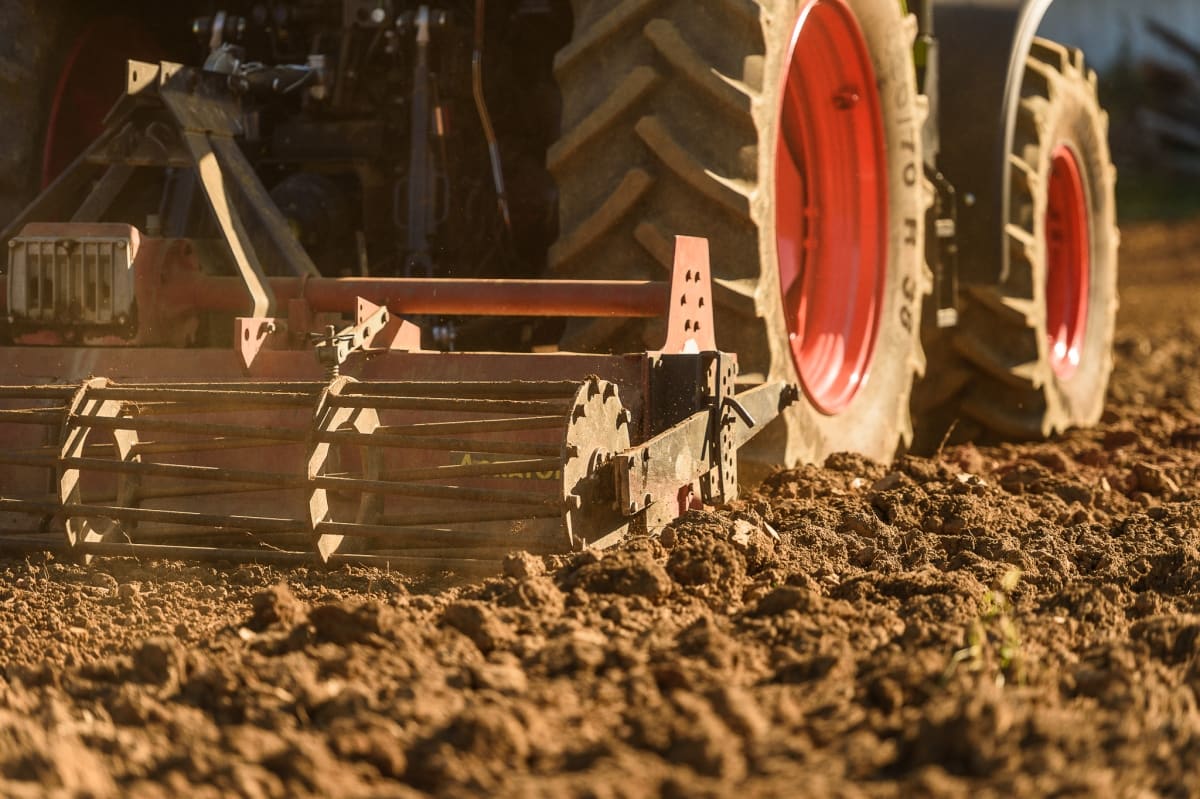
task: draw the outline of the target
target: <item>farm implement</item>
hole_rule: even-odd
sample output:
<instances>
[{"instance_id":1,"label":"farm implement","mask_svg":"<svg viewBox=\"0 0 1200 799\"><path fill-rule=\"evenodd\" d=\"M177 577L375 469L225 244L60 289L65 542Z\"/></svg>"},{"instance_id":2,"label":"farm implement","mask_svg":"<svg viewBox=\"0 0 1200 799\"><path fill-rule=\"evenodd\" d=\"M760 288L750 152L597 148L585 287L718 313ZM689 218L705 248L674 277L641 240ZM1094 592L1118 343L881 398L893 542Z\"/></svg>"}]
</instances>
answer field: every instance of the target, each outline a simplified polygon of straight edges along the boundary
<instances>
[{"instance_id":1,"label":"farm implement","mask_svg":"<svg viewBox=\"0 0 1200 799\"><path fill-rule=\"evenodd\" d=\"M144 236L133 226L108 222L24 223L10 236L6 298L13 345L0 348L7 384L0 387L3 547L65 549L75 556L124 555L275 562L390 563L465 569L520 548L543 554L611 545L632 529L658 528L695 504L727 501L737 494L737 450L799 395L796 387L779 381L740 387L736 357L715 348L708 241L679 236L670 281L584 281L321 277L302 268L296 276L267 277L259 254L286 261L305 257L284 235L257 246L245 233L248 225L281 225L270 207L230 202L262 190L224 129L212 130L219 106L189 93L194 128L144 160L162 165L189 157L213 213L234 246L236 275L206 274L197 255L205 243L183 238ZM421 329L410 320L453 316L657 318L665 335L661 349L630 355L430 352L421 350ZM33 206L59 204L78 191L81 170L99 176L70 218L98 217L108 182L126 166L170 103L152 101L197 78L172 66L132 63L127 121L109 127L127 138L103 137ZM184 344L215 317L228 323L228 347L186 348Z\"/></svg>"}]
</instances>

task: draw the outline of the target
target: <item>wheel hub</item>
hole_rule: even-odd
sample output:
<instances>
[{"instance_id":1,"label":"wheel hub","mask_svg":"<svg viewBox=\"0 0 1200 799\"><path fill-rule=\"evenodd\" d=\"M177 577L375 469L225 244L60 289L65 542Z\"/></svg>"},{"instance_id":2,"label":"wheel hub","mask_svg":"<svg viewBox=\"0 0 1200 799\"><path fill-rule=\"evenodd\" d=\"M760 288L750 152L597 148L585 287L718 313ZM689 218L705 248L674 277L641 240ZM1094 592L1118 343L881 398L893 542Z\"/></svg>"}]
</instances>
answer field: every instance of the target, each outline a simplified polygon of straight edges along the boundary
<instances>
[{"instance_id":1,"label":"wheel hub","mask_svg":"<svg viewBox=\"0 0 1200 799\"><path fill-rule=\"evenodd\" d=\"M1088 206L1080 167L1073 150L1063 143L1053 151L1045 223L1047 255L1046 300L1047 331L1051 366L1059 379L1069 379L1079 367L1086 333L1090 276L1090 238Z\"/></svg>"},{"instance_id":2,"label":"wheel hub","mask_svg":"<svg viewBox=\"0 0 1200 799\"><path fill-rule=\"evenodd\" d=\"M776 149L776 233L781 293L792 359L807 397L822 413L833 415L845 409L869 379L884 296L888 258L887 162L880 97L870 53L855 16L842 0L810 0L802 9L792 34L784 75Z\"/></svg>"}]
</instances>

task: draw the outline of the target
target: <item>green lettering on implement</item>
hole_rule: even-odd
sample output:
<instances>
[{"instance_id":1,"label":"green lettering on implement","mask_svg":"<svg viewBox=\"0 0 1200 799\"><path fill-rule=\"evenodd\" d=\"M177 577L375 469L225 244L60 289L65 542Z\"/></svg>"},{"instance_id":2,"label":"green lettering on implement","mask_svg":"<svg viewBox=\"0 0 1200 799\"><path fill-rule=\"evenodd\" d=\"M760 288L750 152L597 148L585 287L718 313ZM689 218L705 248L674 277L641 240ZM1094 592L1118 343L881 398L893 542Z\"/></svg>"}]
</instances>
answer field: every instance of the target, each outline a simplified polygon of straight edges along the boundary
<instances>
[{"instance_id":1,"label":"green lettering on implement","mask_svg":"<svg viewBox=\"0 0 1200 799\"><path fill-rule=\"evenodd\" d=\"M548 471L528 472L514 472L495 475L494 478L507 479L520 479L545 481L552 480L561 480L562 476L561 469ZM456 465L464 466L488 464L496 462L494 459L474 453L466 452L452 455L451 464L455 463L453 457L458 456Z\"/></svg>"}]
</instances>

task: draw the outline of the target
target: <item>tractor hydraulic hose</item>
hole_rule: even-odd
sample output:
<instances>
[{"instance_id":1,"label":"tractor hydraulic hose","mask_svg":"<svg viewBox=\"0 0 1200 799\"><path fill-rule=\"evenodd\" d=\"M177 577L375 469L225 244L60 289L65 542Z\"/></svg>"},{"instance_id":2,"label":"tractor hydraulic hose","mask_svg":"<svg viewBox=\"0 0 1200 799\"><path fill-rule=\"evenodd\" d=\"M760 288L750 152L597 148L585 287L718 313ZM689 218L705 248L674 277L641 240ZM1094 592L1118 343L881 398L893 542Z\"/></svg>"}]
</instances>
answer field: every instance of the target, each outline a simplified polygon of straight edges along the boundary
<instances>
[{"instance_id":1,"label":"tractor hydraulic hose","mask_svg":"<svg viewBox=\"0 0 1200 799\"><path fill-rule=\"evenodd\" d=\"M474 98L485 137L487 141L499 211L507 229L511 235L512 226L498 143L487 106L484 91L482 62L485 42L485 26L486 0L476 0L474 50L472 60L472 78Z\"/></svg>"}]
</instances>

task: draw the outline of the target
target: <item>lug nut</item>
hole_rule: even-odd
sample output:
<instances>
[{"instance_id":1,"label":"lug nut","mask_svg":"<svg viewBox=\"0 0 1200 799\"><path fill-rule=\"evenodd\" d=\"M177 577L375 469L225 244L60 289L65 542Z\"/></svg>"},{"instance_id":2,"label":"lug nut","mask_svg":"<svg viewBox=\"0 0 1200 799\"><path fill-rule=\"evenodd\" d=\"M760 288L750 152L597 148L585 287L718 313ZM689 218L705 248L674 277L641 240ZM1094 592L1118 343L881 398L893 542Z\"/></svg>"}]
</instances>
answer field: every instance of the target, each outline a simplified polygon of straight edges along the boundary
<instances>
[{"instance_id":1,"label":"lug nut","mask_svg":"<svg viewBox=\"0 0 1200 799\"><path fill-rule=\"evenodd\" d=\"M834 95L833 101L836 108L840 110L848 110L854 107L862 98L856 90L848 88L841 91Z\"/></svg>"}]
</instances>

